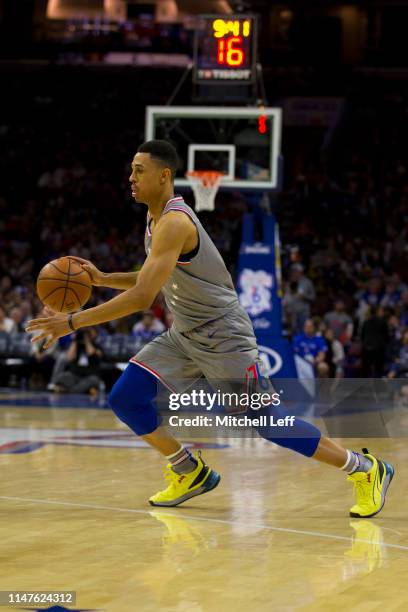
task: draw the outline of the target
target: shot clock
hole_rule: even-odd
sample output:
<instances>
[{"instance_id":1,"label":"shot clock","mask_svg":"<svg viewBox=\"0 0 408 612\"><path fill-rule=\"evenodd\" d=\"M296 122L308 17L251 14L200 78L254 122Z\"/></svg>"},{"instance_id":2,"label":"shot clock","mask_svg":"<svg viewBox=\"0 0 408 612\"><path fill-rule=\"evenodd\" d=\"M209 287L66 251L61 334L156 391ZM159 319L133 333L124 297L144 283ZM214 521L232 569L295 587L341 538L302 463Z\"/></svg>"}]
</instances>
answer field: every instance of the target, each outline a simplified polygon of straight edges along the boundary
<instances>
[{"instance_id":1,"label":"shot clock","mask_svg":"<svg viewBox=\"0 0 408 612\"><path fill-rule=\"evenodd\" d=\"M256 17L252 15L202 15L199 19L195 34L194 81L201 84L220 83L249 84L253 82L255 78L257 39L257 26Z\"/></svg>"}]
</instances>

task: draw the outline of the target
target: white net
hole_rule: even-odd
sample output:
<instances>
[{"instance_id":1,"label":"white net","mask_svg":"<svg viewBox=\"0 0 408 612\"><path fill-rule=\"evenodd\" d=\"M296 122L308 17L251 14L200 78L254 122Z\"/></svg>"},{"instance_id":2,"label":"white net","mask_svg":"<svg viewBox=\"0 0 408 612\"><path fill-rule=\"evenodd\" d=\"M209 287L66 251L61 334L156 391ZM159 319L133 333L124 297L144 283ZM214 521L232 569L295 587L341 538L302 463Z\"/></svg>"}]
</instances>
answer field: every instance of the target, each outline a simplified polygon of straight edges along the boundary
<instances>
[{"instance_id":1,"label":"white net","mask_svg":"<svg viewBox=\"0 0 408 612\"><path fill-rule=\"evenodd\" d=\"M212 211L215 209L215 198L223 175L221 172L211 171L191 171L186 174L186 176L194 193L195 201L195 211L198 212L205 210Z\"/></svg>"}]
</instances>

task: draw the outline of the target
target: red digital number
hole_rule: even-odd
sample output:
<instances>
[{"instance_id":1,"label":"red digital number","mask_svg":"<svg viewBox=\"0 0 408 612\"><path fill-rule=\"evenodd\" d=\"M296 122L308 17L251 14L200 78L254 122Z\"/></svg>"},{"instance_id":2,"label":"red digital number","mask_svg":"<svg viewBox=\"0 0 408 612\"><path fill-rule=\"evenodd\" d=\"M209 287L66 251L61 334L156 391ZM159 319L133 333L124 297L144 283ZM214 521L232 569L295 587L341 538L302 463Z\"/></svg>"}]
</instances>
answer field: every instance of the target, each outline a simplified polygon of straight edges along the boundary
<instances>
[{"instance_id":1,"label":"red digital number","mask_svg":"<svg viewBox=\"0 0 408 612\"><path fill-rule=\"evenodd\" d=\"M267 122L266 124L267 119L266 115L260 115L258 118L258 132L261 134L265 134L267 131Z\"/></svg>"},{"instance_id":2,"label":"red digital number","mask_svg":"<svg viewBox=\"0 0 408 612\"><path fill-rule=\"evenodd\" d=\"M225 41L226 40L222 39L218 41L218 46L217 61L219 65L223 65L225 62Z\"/></svg>"},{"instance_id":3,"label":"red digital number","mask_svg":"<svg viewBox=\"0 0 408 612\"><path fill-rule=\"evenodd\" d=\"M245 58L245 54L243 49L234 45L242 45L243 40L242 37L232 37L227 39L219 39L218 44L217 61L220 66L226 64L231 67L235 67L240 66L244 63Z\"/></svg>"}]
</instances>

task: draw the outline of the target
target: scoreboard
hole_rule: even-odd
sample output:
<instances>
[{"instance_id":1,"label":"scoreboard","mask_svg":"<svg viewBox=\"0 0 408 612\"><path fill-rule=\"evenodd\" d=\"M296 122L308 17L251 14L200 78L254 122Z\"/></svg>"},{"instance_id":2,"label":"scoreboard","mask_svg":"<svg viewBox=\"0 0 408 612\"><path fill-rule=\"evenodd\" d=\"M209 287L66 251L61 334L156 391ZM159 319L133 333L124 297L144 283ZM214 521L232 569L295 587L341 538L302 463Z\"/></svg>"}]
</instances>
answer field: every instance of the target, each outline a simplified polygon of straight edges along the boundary
<instances>
[{"instance_id":1,"label":"scoreboard","mask_svg":"<svg viewBox=\"0 0 408 612\"><path fill-rule=\"evenodd\" d=\"M201 15L195 33L194 58L194 82L203 84L220 83L249 84L254 82L256 74L257 30L256 16L251 15L238 15Z\"/></svg>"}]
</instances>

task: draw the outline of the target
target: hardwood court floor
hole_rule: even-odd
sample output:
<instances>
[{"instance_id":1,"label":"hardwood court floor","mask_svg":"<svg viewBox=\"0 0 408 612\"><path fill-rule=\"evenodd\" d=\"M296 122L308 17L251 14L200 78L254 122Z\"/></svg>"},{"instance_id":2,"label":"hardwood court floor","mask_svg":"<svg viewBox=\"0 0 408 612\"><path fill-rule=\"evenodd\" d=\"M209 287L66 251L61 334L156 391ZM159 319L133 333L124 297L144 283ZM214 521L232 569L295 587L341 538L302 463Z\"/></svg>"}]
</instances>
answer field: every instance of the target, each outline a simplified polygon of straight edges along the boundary
<instances>
[{"instance_id":1,"label":"hardwood court floor","mask_svg":"<svg viewBox=\"0 0 408 612\"><path fill-rule=\"evenodd\" d=\"M408 605L406 586L408 571L408 526L407 521L408 449L405 439L368 440L370 450L394 462L397 473L381 516L370 520L348 519L348 509L352 502L351 488L341 473L259 440L230 440L227 448L203 449L204 459L222 473L223 480L216 490L175 509L154 509L147 504L147 497L161 487L162 459L127 433L108 410L55 408L0 406L0 519L1 552L0 590L76 590L78 603L70 609L108 610L113 612L154 611L185 612L254 611L407 611ZM363 441L353 440L352 445L358 449Z\"/></svg>"}]
</instances>

